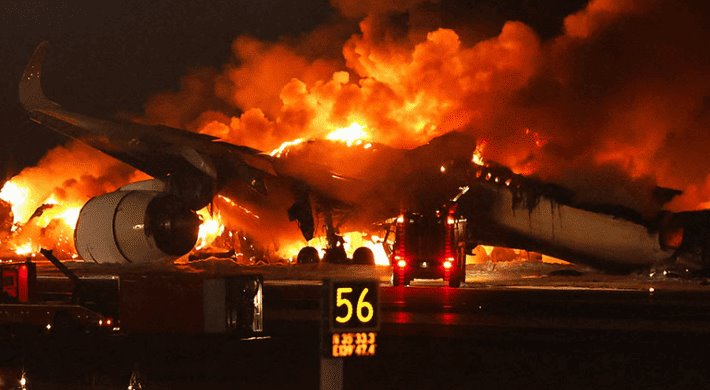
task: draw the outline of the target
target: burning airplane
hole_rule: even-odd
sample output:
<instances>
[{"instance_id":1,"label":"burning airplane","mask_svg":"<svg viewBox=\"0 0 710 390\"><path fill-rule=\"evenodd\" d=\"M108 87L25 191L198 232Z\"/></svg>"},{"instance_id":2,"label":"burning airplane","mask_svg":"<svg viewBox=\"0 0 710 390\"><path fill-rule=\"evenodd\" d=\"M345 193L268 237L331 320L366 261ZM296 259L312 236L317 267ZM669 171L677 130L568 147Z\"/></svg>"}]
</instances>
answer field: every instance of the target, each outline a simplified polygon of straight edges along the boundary
<instances>
[{"instance_id":1,"label":"burning airplane","mask_svg":"<svg viewBox=\"0 0 710 390\"><path fill-rule=\"evenodd\" d=\"M468 136L439 138L420 148L405 151L356 140L343 142L321 141L296 142L269 155L250 148L222 142L214 137L161 126L115 123L68 111L45 97L41 88L41 67L47 44L39 46L28 66L20 84L20 99L33 121L87 144L156 178L126 185L115 191L93 197L82 208L76 219L75 241L77 253L85 260L100 262L144 262L174 259L185 254L195 246L201 222L195 212L213 203L216 196L230 206L220 208L251 235L262 241L294 239L299 233L290 221L296 221L301 234L307 240L313 239L316 227L315 217L322 216L329 249L339 248L342 244L335 221L346 221L351 227L366 227L391 215L402 207L431 207L453 191L457 184L438 174L439 160L454 160L470 154L469 146L476 143ZM360 129L354 126L331 136L337 139ZM391 167L386 174L370 175L370 171L384 166ZM437 169L428 169L435 155ZM371 251L366 257L375 260ZM347 164L354 159L359 164Z\"/></svg>"},{"instance_id":2,"label":"burning airplane","mask_svg":"<svg viewBox=\"0 0 710 390\"><path fill-rule=\"evenodd\" d=\"M391 27L388 6L366 15L358 32L342 42L342 63L326 58L310 59L285 42L267 43L240 36L232 45L240 64L227 66L216 78L197 73L188 75L180 92L160 94L147 103L145 116L134 123L120 124L70 112L45 98L40 87L41 49L31 62L21 84L21 100L31 119L129 164L121 165L76 143L70 145L70 155L86 156L103 173L57 183L23 212L12 210L29 236L32 224L45 235L83 238L102 234L113 241L137 242L149 259L172 258L192 245L197 233L218 236L225 224L239 227L261 242L288 253L305 245L303 239L324 234L328 246L339 245L338 231L367 231L371 225L409 209L436 208L467 186L469 191L457 198L471 222L470 244L485 243L530 249L608 268L644 267L678 257L703 257L706 232L707 185L700 185L708 169L700 164L708 140L703 137L707 116L702 108L706 71L702 61L666 62L685 51L694 23L678 23L676 8L664 2L650 5L596 0L565 19L562 34L544 42L523 22L506 22L498 35L469 44L464 35L447 28L431 29L412 20L406 34ZM656 41L678 49L661 60L647 60L657 51L636 45L631 51L619 47L649 34ZM134 229L119 237L110 227L93 226L93 214L136 209L115 219ZM216 98L224 101L240 115L229 115L206 103ZM655 29L650 34L644 26L664 20L678 24L679 29ZM126 256L130 250L118 244L102 257ZM326 29L314 31L303 42L321 42ZM684 189L684 195L656 188L656 182ZM483 154L510 167L512 171L484 161ZM103 251L88 244L82 258ZM6 183L5 201L19 190ZM600 56L608 67L587 66ZM607 61L609 44L619 55ZM617 78L607 76L615 65L621 73ZM58 218L65 206L72 209L67 218ZM421 13L416 2L405 7ZM466 134L448 133L452 129L466 129ZM66 194L81 186L80 196ZM73 218L84 228L73 230ZM28 249L20 239L16 250ZM595 245L594 231L601 232ZM348 8L347 0L336 7Z\"/></svg>"},{"instance_id":3,"label":"burning airplane","mask_svg":"<svg viewBox=\"0 0 710 390\"><path fill-rule=\"evenodd\" d=\"M98 262L144 262L172 260L189 252L197 243L201 220L195 212L212 203L216 195L232 203L243 228L262 239L281 239L289 234L289 219L295 221L306 240L313 239L317 217L323 216L329 250L338 250L341 243L334 220L359 229L395 214L398 209L431 210L439 206L458 188L467 185L455 199L460 215L471 221L465 244L470 252L477 244L498 245L526 249L611 269L647 267L667 262L683 253L700 255L700 265L707 261L708 212L669 215L647 221L630 209L615 205L587 205L575 203L574 195L562 188L533 181L504 168L484 166L481 155L484 144L463 133L448 133L412 150L401 150L374 144L336 143L325 141L292 142L269 155L250 148L224 143L212 137L164 127L114 123L70 112L45 97L41 89L41 65L47 45L43 44L37 49L20 83L20 98L32 120L128 163L156 178L126 185L115 191L91 198L72 219L76 219L75 243L78 254L86 260ZM377 175L369 174L380 166L389 168ZM666 202L676 193L666 190L663 195ZM240 207L231 198L239 199Z\"/></svg>"}]
</instances>

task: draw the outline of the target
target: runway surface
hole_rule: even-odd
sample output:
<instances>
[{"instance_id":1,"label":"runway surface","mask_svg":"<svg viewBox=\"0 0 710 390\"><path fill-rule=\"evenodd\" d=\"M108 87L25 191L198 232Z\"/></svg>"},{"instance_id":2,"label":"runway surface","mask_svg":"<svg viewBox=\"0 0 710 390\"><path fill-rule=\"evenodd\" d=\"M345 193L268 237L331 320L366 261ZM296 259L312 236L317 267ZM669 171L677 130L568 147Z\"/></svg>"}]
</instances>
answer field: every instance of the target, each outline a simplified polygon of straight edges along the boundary
<instances>
[{"instance_id":1,"label":"runway surface","mask_svg":"<svg viewBox=\"0 0 710 390\"><path fill-rule=\"evenodd\" d=\"M321 280L325 278L373 278L380 281L381 324L376 357L347 360L344 367L345 389L532 388L703 388L710 383L707 367L710 338L710 288L705 279L683 279L644 275L609 276L577 268L543 264L514 264L469 266L463 289L444 288L442 281L415 281L411 287L390 287L388 267L340 266L236 266L227 262L204 262L176 266L121 269L114 267L91 267L87 264L70 264L80 275L109 277L125 273L186 272L208 275L255 273L264 274L265 339L244 341L222 336L141 335L15 338L3 341L0 369L0 380L4 371L25 367L39 388L125 388L132 371L140 372L152 389L229 388L318 388ZM49 267L41 266L43 281L61 284L62 277Z\"/></svg>"}]
</instances>

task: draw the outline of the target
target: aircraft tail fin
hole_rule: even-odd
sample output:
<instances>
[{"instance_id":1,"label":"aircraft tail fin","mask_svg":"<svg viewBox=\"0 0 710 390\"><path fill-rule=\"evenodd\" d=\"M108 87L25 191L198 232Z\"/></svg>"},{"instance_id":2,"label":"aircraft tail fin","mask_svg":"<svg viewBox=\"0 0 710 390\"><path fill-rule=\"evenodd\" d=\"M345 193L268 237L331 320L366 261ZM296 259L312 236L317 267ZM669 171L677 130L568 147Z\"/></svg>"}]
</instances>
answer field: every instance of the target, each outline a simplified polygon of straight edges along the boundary
<instances>
[{"instance_id":1,"label":"aircraft tail fin","mask_svg":"<svg viewBox=\"0 0 710 390\"><path fill-rule=\"evenodd\" d=\"M19 85L19 99L24 108L28 111L57 106L57 104L48 99L43 92L41 84L42 68L46 52L49 46L49 41L44 41L37 46L26 67Z\"/></svg>"}]
</instances>

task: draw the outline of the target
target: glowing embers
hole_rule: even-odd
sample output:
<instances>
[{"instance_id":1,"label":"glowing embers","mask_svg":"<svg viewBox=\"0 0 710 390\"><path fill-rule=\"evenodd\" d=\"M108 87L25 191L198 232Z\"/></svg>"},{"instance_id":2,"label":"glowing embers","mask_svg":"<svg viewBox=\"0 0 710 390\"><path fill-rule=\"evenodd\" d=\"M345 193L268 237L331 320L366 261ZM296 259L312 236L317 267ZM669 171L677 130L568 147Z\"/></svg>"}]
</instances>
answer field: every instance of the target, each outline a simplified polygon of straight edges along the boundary
<instances>
[{"instance_id":1,"label":"glowing embers","mask_svg":"<svg viewBox=\"0 0 710 390\"><path fill-rule=\"evenodd\" d=\"M525 128L524 131L526 136L530 137L533 143L537 148L542 148L546 143L547 145L548 141L542 137L540 136L539 132L531 130L530 128Z\"/></svg>"},{"instance_id":2,"label":"glowing embers","mask_svg":"<svg viewBox=\"0 0 710 390\"><path fill-rule=\"evenodd\" d=\"M522 176L514 173L508 169L500 166L490 165L484 166L474 166L473 169L472 176L479 181L484 181L501 186L510 187L513 189L519 189L526 179Z\"/></svg>"}]
</instances>

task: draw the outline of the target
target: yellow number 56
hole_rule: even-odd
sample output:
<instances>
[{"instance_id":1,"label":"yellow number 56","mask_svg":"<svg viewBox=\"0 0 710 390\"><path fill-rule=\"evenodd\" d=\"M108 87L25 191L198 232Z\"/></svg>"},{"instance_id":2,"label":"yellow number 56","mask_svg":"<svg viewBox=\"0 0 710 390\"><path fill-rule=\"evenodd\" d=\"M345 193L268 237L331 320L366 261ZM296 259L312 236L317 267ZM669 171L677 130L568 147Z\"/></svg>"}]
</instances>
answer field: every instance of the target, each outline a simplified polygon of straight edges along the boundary
<instances>
[{"instance_id":1,"label":"yellow number 56","mask_svg":"<svg viewBox=\"0 0 710 390\"><path fill-rule=\"evenodd\" d=\"M353 312L353 306L350 300L342 297L345 294L353 293L353 289L349 287L342 287L336 289L336 306L339 307L345 305L347 309L345 316L337 316L336 321L340 323L347 323L352 318ZM359 297L356 308L356 312L358 320L363 323L369 322L374 317L374 309L371 303L368 302L364 299L370 289L364 288Z\"/></svg>"}]
</instances>

